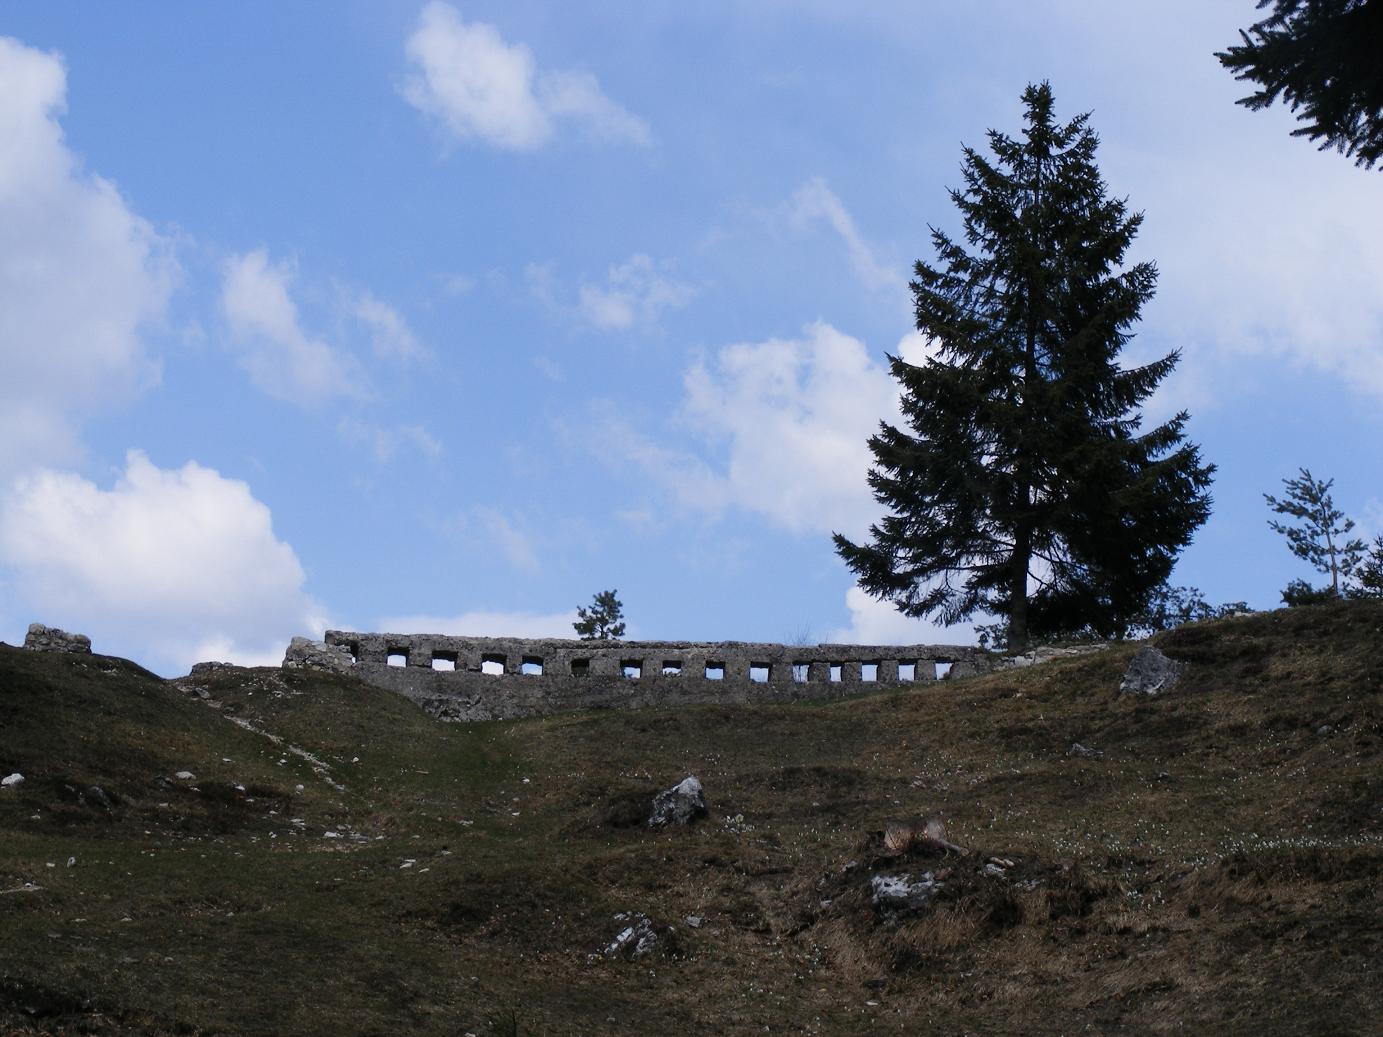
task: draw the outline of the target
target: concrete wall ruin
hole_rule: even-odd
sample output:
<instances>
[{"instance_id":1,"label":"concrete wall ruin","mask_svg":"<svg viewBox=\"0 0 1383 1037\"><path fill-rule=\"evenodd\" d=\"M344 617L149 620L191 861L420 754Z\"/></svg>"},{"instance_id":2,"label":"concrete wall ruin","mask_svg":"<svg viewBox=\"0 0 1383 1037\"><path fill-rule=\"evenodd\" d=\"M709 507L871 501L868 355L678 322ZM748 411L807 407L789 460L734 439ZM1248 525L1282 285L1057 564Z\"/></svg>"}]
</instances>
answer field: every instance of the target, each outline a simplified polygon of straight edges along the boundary
<instances>
[{"instance_id":1,"label":"concrete wall ruin","mask_svg":"<svg viewBox=\"0 0 1383 1037\"><path fill-rule=\"evenodd\" d=\"M327 631L324 643L348 651L354 673L369 683L403 694L441 718L466 721L522 717L593 708L630 708L702 703L782 702L837 699L893 687L922 685L948 673L955 676L991 669L990 654L974 647L939 645L875 646L826 644L800 647L766 643L482 638Z\"/></svg>"}]
</instances>

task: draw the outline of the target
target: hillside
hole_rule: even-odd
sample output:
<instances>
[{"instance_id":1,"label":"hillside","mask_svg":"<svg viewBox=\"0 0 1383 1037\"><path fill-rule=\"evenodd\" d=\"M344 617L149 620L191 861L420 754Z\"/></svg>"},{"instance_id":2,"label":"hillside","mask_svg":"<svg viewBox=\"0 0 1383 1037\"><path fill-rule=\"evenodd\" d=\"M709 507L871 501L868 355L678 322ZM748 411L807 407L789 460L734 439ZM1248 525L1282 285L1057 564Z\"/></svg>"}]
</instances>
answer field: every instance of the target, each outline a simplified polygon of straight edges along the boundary
<instances>
[{"instance_id":1,"label":"hillside","mask_svg":"<svg viewBox=\"0 0 1383 1037\"><path fill-rule=\"evenodd\" d=\"M306 672L232 669L171 683L119 659L0 650L0 773L26 776L0 795L0 1032L20 1034L827 1034L1075 1032L1378 1033L1383 982L1383 606L1358 603L1258 615L1180 628L1155 642L1190 671L1165 697L1136 700L1115 692L1135 645L1019 670L833 704L655 709L469 725L442 725L400 698L351 680ZM640 824L653 794L692 773L704 782L712 816L688 829L650 830ZM967 853L887 850L879 834L891 818L938 817ZM913 912L875 908L870 879L932 873L935 895ZM605 951L638 914L659 937L648 955Z\"/></svg>"}]
</instances>

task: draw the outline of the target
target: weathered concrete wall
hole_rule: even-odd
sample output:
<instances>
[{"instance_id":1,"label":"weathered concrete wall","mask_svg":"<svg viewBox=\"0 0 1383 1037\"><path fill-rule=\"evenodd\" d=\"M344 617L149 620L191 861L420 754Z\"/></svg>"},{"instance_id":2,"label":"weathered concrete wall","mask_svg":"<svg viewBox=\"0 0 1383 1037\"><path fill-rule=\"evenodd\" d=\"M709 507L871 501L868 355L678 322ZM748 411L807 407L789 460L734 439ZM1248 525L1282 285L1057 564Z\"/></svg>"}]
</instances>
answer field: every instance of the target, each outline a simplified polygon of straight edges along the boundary
<instances>
[{"instance_id":1,"label":"weathered concrete wall","mask_svg":"<svg viewBox=\"0 0 1383 1037\"><path fill-rule=\"evenodd\" d=\"M804 647L745 642L593 641L558 639L477 638L327 631L325 644L345 647L354 659L354 671L367 682L401 693L440 717L465 721L522 717L593 708L631 708L701 703L739 703L834 699L937 679L938 664L952 665L957 674L991 669L990 654L973 647L939 645L871 646L826 644Z\"/></svg>"}]
</instances>

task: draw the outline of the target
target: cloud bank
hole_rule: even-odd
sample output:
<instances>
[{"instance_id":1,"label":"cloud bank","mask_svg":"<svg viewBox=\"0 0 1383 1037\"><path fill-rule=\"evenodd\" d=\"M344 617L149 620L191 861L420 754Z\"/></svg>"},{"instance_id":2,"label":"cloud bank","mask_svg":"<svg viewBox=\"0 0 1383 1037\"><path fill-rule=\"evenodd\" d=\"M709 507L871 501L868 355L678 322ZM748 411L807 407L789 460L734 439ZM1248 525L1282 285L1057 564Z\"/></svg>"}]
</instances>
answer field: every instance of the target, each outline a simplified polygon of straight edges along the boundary
<instances>
[{"instance_id":1,"label":"cloud bank","mask_svg":"<svg viewBox=\"0 0 1383 1037\"><path fill-rule=\"evenodd\" d=\"M318 632L326 625L320 609L304 592L304 571L292 547L275 537L269 508L254 498L247 485L192 462L178 469L160 469L138 450L129 452L124 471L109 490L72 473L44 470L20 479L13 493L0 504L0 551L16 575L22 603L36 619L91 634L97 651L130 655L165 672L184 672L195 661L216 659L252 664L277 664L291 634Z\"/></svg>"}]
</instances>

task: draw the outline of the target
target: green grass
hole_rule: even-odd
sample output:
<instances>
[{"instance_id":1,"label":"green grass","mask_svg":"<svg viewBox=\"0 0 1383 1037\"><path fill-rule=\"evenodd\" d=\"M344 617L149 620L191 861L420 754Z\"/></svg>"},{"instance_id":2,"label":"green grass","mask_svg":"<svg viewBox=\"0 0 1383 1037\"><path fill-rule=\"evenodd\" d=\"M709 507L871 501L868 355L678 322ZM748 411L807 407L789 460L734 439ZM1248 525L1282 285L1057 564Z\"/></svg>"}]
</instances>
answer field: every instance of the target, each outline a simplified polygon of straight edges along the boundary
<instances>
[{"instance_id":1,"label":"green grass","mask_svg":"<svg viewBox=\"0 0 1383 1037\"><path fill-rule=\"evenodd\" d=\"M344 679L267 670L231 671L179 687L121 661L0 650L0 771L28 778L0 796L0 1033L495 1034L1106 1032L1371 1033L1379 1013L1383 881L1383 607L1353 603L1222 621L1164 634L1158 643L1192 669L1167 697L1137 702L1114 691L1134 646L1008 673L834 704L605 712L469 726L439 724L397 696ZM915 917L880 918L867 901L868 875L927 869L944 876L940 898ZM704 781L713 816L690 830L650 831L636 824L653 793L692 772ZM885 820L937 816L971 855L891 857L878 841ZM663 952L632 961L602 955L628 910L676 927ZM1017 861L1005 879L982 874L987 857ZM1104 752L1094 760L1067 756L1074 740Z\"/></svg>"}]
</instances>

